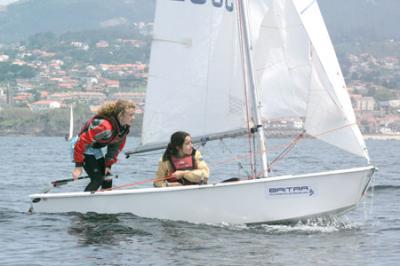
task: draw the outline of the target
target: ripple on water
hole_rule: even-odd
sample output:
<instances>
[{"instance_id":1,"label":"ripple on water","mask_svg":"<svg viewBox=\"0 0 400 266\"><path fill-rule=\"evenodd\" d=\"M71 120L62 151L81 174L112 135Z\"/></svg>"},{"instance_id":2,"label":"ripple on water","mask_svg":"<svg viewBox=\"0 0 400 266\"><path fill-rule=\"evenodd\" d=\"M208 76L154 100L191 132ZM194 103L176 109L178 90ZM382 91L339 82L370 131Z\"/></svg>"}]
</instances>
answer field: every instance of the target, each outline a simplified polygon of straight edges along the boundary
<instances>
[{"instance_id":1,"label":"ripple on water","mask_svg":"<svg viewBox=\"0 0 400 266\"><path fill-rule=\"evenodd\" d=\"M3 223L14 222L15 219L18 214L19 213L11 209L5 208L0 208L0 223Z\"/></svg>"},{"instance_id":2,"label":"ripple on water","mask_svg":"<svg viewBox=\"0 0 400 266\"><path fill-rule=\"evenodd\" d=\"M137 237L149 237L153 234L145 230L137 228L129 222L132 219L141 219L133 215L115 214L103 214L89 213L87 214L73 214L71 226L68 229L68 233L77 237L81 244L99 244L112 243L124 241L128 241L130 238Z\"/></svg>"}]
</instances>

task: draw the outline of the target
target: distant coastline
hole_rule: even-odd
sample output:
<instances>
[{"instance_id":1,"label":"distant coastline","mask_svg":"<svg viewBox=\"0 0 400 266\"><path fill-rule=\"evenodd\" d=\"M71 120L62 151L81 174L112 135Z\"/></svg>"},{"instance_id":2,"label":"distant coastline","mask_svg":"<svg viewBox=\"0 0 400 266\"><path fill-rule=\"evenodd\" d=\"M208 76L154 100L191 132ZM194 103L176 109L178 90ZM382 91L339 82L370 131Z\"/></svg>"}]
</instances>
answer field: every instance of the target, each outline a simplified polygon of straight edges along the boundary
<instances>
[{"instance_id":1,"label":"distant coastline","mask_svg":"<svg viewBox=\"0 0 400 266\"><path fill-rule=\"evenodd\" d=\"M266 136L270 138L292 138L299 135L302 131L294 130L280 130L282 131L276 130L270 131L266 130ZM364 139L367 140L371 140L369 139L376 140L400 140L400 134L363 134ZM306 135L305 138L309 138L311 136Z\"/></svg>"},{"instance_id":2,"label":"distant coastline","mask_svg":"<svg viewBox=\"0 0 400 266\"><path fill-rule=\"evenodd\" d=\"M0 130L0 137L20 137L24 136L41 137L64 137L67 132L53 132L53 134L46 134L45 131L29 132L23 132L16 130ZM267 131L265 135L269 138L292 138L296 136L302 132L300 131L291 130L287 131ZM364 140L400 140L400 134L363 134ZM134 126L130 136L140 137L140 133L141 125L137 125L139 126ZM311 136L306 136L304 137L308 138Z\"/></svg>"},{"instance_id":3,"label":"distant coastline","mask_svg":"<svg viewBox=\"0 0 400 266\"><path fill-rule=\"evenodd\" d=\"M369 140L367 139L378 140L400 140L400 135L396 134L364 134L364 139Z\"/></svg>"}]
</instances>

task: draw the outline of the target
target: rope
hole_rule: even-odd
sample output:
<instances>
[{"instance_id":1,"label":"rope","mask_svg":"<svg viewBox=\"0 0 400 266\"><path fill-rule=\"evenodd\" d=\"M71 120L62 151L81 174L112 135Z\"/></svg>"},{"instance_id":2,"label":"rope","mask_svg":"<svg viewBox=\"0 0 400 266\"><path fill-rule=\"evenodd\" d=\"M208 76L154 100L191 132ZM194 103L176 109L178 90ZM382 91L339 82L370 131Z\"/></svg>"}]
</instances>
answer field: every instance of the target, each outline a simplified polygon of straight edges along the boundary
<instances>
[{"instance_id":1,"label":"rope","mask_svg":"<svg viewBox=\"0 0 400 266\"><path fill-rule=\"evenodd\" d=\"M271 162L268 166L268 171L270 172L271 170L271 166L277 162L278 161L282 160L295 146L301 139L303 139L306 132L307 131L304 131L298 135L292 142L288 144L286 148L273 160ZM315 137L319 137L326 134L343 129L344 128L352 126L356 124L357 123L353 123L345 125L344 126L328 130L319 134L313 136Z\"/></svg>"},{"instance_id":2,"label":"rope","mask_svg":"<svg viewBox=\"0 0 400 266\"><path fill-rule=\"evenodd\" d=\"M169 175L164 177L158 178L153 178L147 179L140 181L123 185L119 186L117 186L110 188L106 189L102 189L99 191L110 191L115 189L119 189L129 187L140 185L150 182L152 182L163 181L168 179L173 175Z\"/></svg>"},{"instance_id":3,"label":"rope","mask_svg":"<svg viewBox=\"0 0 400 266\"><path fill-rule=\"evenodd\" d=\"M317 135L314 135L314 137L318 137L332 132L348 127L355 125L357 124L355 123L352 123L345 125L341 127L329 130L321 133Z\"/></svg>"},{"instance_id":4,"label":"rope","mask_svg":"<svg viewBox=\"0 0 400 266\"><path fill-rule=\"evenodd\" d=\"M286 147L276 158L272 160L270 164L268 166L268 172L272 171L271 170L272 165L276 163L278 161L283 159L295 146L304 136L305 132L304 130L303 132L296 136Z\"/></svg>"},{"instance_id":5,"label":"rope","mask_svg":"<svg viewBox=\"0 0 400 266\"><path fill-rule=\"evenodd\" d=\"M239 157L234 155L233 160L238 163L239 169L245 171L245 172L249 178L249 180L251 176L249 172L244 168L242 162L238 159ZM221 138L221 142L226 150L233 155L233 153L226 144L225 144L223 140ZM222 164L217 164L220 165Z\"/></svg>"}]
</instances>

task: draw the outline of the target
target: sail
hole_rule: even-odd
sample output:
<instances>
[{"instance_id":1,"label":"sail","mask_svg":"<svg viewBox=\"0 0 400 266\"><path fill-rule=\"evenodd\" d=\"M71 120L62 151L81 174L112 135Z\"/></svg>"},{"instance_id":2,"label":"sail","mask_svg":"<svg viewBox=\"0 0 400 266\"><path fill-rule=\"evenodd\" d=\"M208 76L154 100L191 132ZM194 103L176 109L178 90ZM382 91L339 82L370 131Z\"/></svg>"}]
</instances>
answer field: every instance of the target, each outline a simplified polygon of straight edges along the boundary
<instances>
[{"instance_id":1,"label":"sail","mask_svg":"<svg viewBox=\"0 0 400 266\"><path fill-rule=\"evenodd\" d=\"M249 15L251 19L250 24L252 35L254 65L256 84L262 96L263 110L263 120L272 120L290 117L298 117L304 119L305 129L308 134L347 151L369 159L365 144L356 122L354 113L342 74L333 47L316 1L312 0L255 0L250 2Z\"/></svg>"},{"instance_id":2,"label":"sail","mask_svg":"<svg viewBox=\"0 0 400 266\"><path fill-rule=\"evenodd\" d=\"M246 127L245 116L245 106L243 87L243 71L239 40L236 7L232 1L168 1L162 0L157 2L152 47L150 60L148 85L146 94L145 111L142 132L142 145L151 145L168 142L171 134L175 131L182 130L189 132L193 138L237 130Z\"/></svg>"},{"instance_id":3,"label":"sail","mask_svg":"<svg viewBox=\"0 0 400 266\"><path fill-rule=\"evenodd\" d=\"M74 130L74 123L73 108L73 104L71 104L70 109L70 118L69 127L68 140L71 140L73 136Z\"/></svg>"}]
</instances>

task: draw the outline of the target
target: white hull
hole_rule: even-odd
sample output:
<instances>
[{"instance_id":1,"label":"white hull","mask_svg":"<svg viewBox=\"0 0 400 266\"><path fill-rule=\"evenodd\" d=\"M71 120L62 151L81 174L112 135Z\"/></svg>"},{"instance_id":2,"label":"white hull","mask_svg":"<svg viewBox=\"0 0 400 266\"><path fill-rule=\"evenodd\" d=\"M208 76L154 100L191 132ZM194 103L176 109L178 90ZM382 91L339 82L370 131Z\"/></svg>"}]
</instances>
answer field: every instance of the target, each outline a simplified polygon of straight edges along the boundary
<instances>
[{"instance_id":1,"label":"white hull","mask_svg":"<svg viewBox=\"0 0 400 266\"><path fill-rule=\"evenodd\" d=\"M32 203L34 212L56 213L73 212L84 213L88 212L105 213L130 213L143 217L185 221L199 223L223 223L236 224L269 223L294 221L321 215L334 214L346 211L356 206L367 188L374 170L373 166L301 175L276 177L228 183L224 183L178 187L119 190L93 193L86 192L35 194L29 196L33 199L41 198L38 202Z\"/></svg>"}]
</instances>

